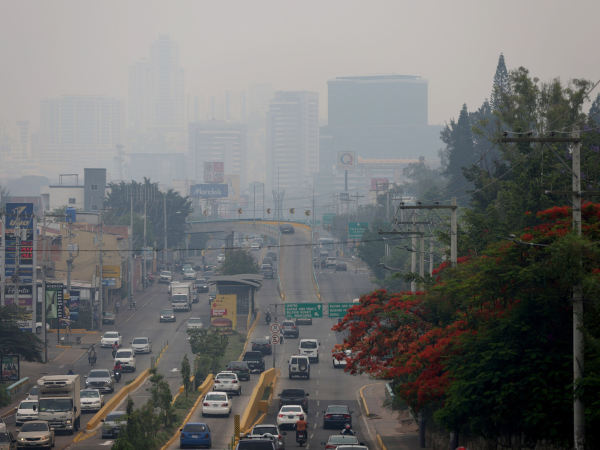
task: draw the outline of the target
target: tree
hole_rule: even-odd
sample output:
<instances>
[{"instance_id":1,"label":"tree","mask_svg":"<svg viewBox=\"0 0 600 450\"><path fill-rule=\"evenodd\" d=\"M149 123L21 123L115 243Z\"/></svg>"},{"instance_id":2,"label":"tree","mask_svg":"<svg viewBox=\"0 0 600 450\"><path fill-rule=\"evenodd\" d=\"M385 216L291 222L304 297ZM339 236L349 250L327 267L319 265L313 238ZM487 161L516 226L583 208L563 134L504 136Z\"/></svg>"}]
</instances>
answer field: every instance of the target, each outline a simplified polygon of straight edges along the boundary
<instances>
[{"instance_id":1,"label":"tree","mask_svg":"<svg viewBox=\"0 0 600 450\"><path fill-rule=\"evenodd\" d=\"M410 163L403 169L402 173L405 181L402 185L402 192L415 197L417 199L430 196L440 191L444 181L438 169L432 169L422 155L416 163Z\"/></svg>"},{"instance_id":2,"label":"tree","mask_svg":"<svg viewBox=\"0 0 600 450\"><path fill-rule=\"evenodd\" d=\"M222 275L252 274L256 274L260 273L260 269L258 265L251 254L244 250L230 250L226 255L226 257L220 271Z\"/></svg>"},{"instance_id":3,"label":"tree","mask_svg":"<svg viewBox=\"0 0 600 450\"><path fill-rule=\"evenodd\" d=\"M187 355L188 354L184 354L184 357L182 362L181 369L182 384L184 387L185 394L187 399L188 393L192 384L190 380L191 376L191 369Z\"/></svg>"},{"instance_id":4,"label":"tree","mask_svg":"<svg viewBox=\"0 0 600 450\"><path fill-rule=\"evenodd\" d=\"M150 400L154 408L159 408L160 412L159 416L165 427L168 427L176 418L173 405L173 399L168 382L164 379L164 375L158 373L156 367L149 370L151 374L150 379L152 386L150 390L151 396Z\"/></svg>"},{"instance_id":5,"label":"tree","mask_svg":"<svg viewBox=\"0 0 600 450\"><path fill-rule=\"evenodd\" d=\"M219 363L221 358L224 356L228 343L229 336L225 334L220 334L217 330L207 329L188 329L189 340L191 347L193 353L202 359L196 362L204 364L210 362L210 373L215 373L220 370ZM196 374L201 369L197 364L196 369Z\"/></svg>"},{"instance_id":6,"label":"tree","mask_svg":"<svg viewBox=\"0 0 600 450\"><path fill-rule=\"evenodd\" d=\"M30 320L32 315L24 308L14 305L9 305L5 306L0 306L0 354L18 354L24 361L43 363L42 357L43 343L34 333L20 331L18 322Z\"/></svg>"},{"instance_id":7,"label":"tree","mask_svg":"<svg viewBox=\"0 0 600 450\"><path fill-rule=\"evenodd\" d=\"M0 210L4 211L5 210L7 201L10 199L10 190L4 186L0 186Z\"/></svg>"},{"instance_id":8,"label":"tree","mask_svg":"<svg viewBox=\"0 0 600 450\"><path fill-rule=\"evenodd\" d=\"M134 403L129 395L126 400L126 414L120 419L121 427L119 434L112 448L115 450L126 450L145 449L152 450L158 447L156 438L160 427L161 422L158 416L157 416L151 403L147 402L143 407L137 410L134 409Z\"/></svg>"},{"instance_id":9,"label":"tree","mask_svg":"<svg viewBox=\"0 0 600 450\"><path fill-rule=\"evenodd\" d=\"M599 126L600 124L600 94L598 94L592 104L589 110L588 115L588 116L590 120L594 126Z\"/></svg>"},{"instance_id":10,"label":"tree","mask_svg":"<svg viewBox=\"0 0 600 450\"><path fill-rule=\"evenodd\" d=\"M512 93L512 89L503 54L501 53L499 57L498 63L494 79L490 103L492 109L498 109L502 106L504 96L510 96Z\"/></svg>"}]
</instances>

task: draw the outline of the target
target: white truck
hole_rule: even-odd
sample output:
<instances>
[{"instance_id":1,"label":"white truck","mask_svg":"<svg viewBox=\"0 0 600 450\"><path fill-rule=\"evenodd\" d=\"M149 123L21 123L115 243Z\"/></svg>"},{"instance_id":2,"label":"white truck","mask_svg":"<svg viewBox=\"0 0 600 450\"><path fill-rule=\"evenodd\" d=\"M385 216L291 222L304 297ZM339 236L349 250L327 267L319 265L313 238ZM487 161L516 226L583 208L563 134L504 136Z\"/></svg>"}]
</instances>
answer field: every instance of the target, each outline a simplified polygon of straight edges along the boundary
<instances>
[{"instance_id":1,"label":"white truck","mask_svg":"<svg viewBox=\"0 0 600 450\"><path fill-rule=\"evenodd\" d=\"M81 412L80 393L80 379L79 375L53 375L40 378L37 383L38 389L38 420L46 420L55 431L66 430L72 435L74 431L78 431L80 427L80 416Z\"/></svg>"},{"instance_id":2,"label":"white truck","mask_svg":"<svg viewBox=\"0 0 600 450\"><path fill-rule=\"evenodd\" d=\"M193 300L193 283L187 282L185 283L180 283L172 286L171 299L172 309L175 311L190 311Z\"/></svg>"}]
</instances>

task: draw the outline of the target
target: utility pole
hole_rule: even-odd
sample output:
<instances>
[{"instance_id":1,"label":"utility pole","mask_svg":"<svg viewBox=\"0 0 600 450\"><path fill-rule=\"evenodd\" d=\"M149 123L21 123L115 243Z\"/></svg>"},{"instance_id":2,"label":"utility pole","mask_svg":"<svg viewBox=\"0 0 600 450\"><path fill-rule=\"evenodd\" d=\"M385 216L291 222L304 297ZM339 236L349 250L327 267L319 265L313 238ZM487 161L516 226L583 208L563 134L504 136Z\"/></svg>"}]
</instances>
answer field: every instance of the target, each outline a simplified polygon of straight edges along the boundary
<instances>
[{"instance_id":1,"label":"utility pole","mask_svg":"<svg viewBox=\"0 0 600 450\"><path fill-rule=\"evenodd\" d=\"M99 224L100 228L99 233L99 275L100 279L99 288L99 306L100 314L99 327L99 331L102 331L102 323L103 301L103 279L102 275L103 271L103 246L102 242L103 234L102 211L100 208L99 217Z\"/></svg>"},{"instance_id":2,"label":"utility pole","mask_svg":"<svg viewBox=\"0 0 600 450\"><path fill-rule=\"evenodd\" d=\"M256 221L256 194L255 190L256 186L254 184L253 189L253 220Z\"/></svg>"},{"instance_id":3,"label":"utility pole","mask_svg":"<svg viewBox=\"0 0 600 450\"><path fill-rule=\"evenodd\" d=\"M431 277L433 274L433 268L434 264L433 260L434 254L434 241L433 232L431 232L430 237L430 252L429 250L430 258L430 266L429 273Z\"/></svg>"},{"instance_id":4,"label":"utility pole","mask_svg":"<svg viewBox=\"0 0 600 450\"><path fill-rule=\"evenodd\" d=\"M413 214L413 221L412 230L413 232L411 240L411 245L412 249L411 256L411 273L416 273L417 255L416 251L417 247L417 234L416 236L417 228L416 224L417 220L417 214L416 210ZM415 293L417 286L414 280L411 283L411 292Z\"/></svg>"},{"instance_id":5,"label":"utility pole","mask_svg":"<svg viewBox=\"0 0 600 450\"><path fill-rule=\"evenodd\" d=\"M163 252L163 265L165 261L165 254L167 250L168 246L167 245L167 224L166 203L166 196L167 194L165 192L164 199L163 209L164 215L164 248L162 254Z\"/></svg>"},{"instance_id":6,"label":"utility pole","mask_svg":"<svg viewBox=\"0 0 600 450\"><path fill-rule=\"evenodd\" d=\"M46 237L46 233L47 221L46 210L43 213L43 224L42 237L43 241L42 254L42 309L41 313L42 321L42 340L44 344L44 363L47 364L48 362L47 340L46 331L46 268L47 256Z\"/></svg>"},{"instance_id":7,"label":"utility pole","mask_svg":"<svg viewBox=\"0 0 600 450\"><path fill-rule=\"evenodd\" d=\"M134 265L133 252L134 246L133 244L134 240L133 224L133 194L130 197L130 225L129 248L129 274L128 278L129 308L131 311L133 303L133 279Z\"/></svg>"},{"instance_id":8,"label":"utility pole","mask_svg":"<svg viewBox=\"0 0 600 450\"><path fill-rule=\"evenodd\" d=\"M146 272L147 271L146 264L146 245L147 223L147 201L144 201L144 222L143 239L142 262L142 291L145 292L146 282L147 277Z\"/></svg>"}]
</instances>

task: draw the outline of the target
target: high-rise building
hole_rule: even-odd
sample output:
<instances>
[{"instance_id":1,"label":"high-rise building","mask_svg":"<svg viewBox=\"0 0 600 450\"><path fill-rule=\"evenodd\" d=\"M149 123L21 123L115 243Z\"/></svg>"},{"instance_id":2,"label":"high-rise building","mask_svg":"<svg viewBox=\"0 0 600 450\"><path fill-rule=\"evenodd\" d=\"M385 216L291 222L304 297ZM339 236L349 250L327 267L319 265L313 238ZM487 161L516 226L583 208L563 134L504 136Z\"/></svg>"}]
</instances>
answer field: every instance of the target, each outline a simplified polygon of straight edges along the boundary
<instances>
[{"instance_id":1,"label":"high-rise building","mask_svg":"<svg viewBox=\"0 0 600 450\"><path fill-rule=\"evenodd\" d=\"M179 45L170 39L169 35L160 35L158 39L152 43L150 51L150 58L142 60L130 66L129 77L129 118L130 124L137 132L169 132L185 130L186 111L184 71L179 65Z\"/></svg>"},{"instance_id":2,"label":"high-rise building","mask_svg":"<svg viewBox=\"0 0 600 450\"><path fill-rule=\"evenodd\" d=\"M247 124L215 120L189 123L189 151L190 163L193 167L191 177L196 179L199 183L204 183L204 162L224 162L225 173L239 175L241 186L245 188L247 184L246 170L247 136Z\"/></svg>"},{"instance_id":3,"label":"high-rise building","mask_svg":"<svg viewBox=\"0 0 600 450\"><path fill-rule=\"evenodd\" d=\"M116 154L116 145L122 141L124 128L124 110L123 102L112 97L93 95L64 95L59 98L41 100L41 114L39 138L37 145L38 158L43 172L50 174L64 173L67 169L72 173L83 174L83 168L88 166L111 168Z\"/></svg>"},{"instance_id":4,"label":"high-rise building","mask_svg":"<svg viewBox=\"0 0 600 450\"><path fill-rule=\"evenodd\" d=\"M249 85L248 92L248 113L258 113L262 116L265 116L269 108L270 103L274 96L274 92L273 85L269 83L255 83Z\"/></svg>"},{"instance_id":5,"label":"high-rise building","mask_svg":"<svg viewBox=\"0 0 600 450\"><path fill-rule=\"evenodd\" d=\"M343 77L328 81L328 128L332 135L332 149L335 155L339 151L355 151L357 157L372 158L417 158L422 155L429 159L436 157L441 144L439 137L441 126L428 126L428 81L418 76L396 75Z\"/></svg>"},{"instance_id":6,"label":"high-rise building","mask_svg":"<svg viewBox=\"0 0 600 450\"><path fill-rule=\"evenodd\" d=\"M308 187L312 182L311 176L318 171L319 143L318 93L303 91L277 91L269 106L267 114L267 171L266 178L268 190L277 189L278 185L283 190L290 192L294 190Z\"/></svg>"}]
</instances>

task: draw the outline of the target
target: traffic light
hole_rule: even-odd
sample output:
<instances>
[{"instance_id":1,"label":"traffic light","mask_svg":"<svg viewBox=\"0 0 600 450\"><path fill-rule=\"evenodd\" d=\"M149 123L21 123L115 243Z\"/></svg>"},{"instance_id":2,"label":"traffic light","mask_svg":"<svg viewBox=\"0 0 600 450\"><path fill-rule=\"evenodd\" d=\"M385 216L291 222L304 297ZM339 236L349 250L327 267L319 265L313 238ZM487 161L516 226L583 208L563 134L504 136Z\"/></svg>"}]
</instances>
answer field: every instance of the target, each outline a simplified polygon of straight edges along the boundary
<instances>
[{"instance_id":1,"label":"traffic light","mask_svg":"<svg viewBox=\"0 0 600 450\"><path fill-rule=\"evenodd\" d=\"M242 208L238 208L237 212L241 215L242 213Z\"/></svg>"},{"instance_id":2,"label":"traffic light","mask_svg":"<svg viewBox=\"0 0 600 450\"><path fill-rule=\"evenodd\" d=\"M311 213L310 210L305 210L305 214L306 216L310 216Z\"/></svg>"},{"instance_id":3,"label":"traffic light","mask_svg":"<svg viewBox=\"0 0 600 450\"><path fill-rule=\"evenodd\" d=\"M290 208L289 211L292 215L293 214L295 213L295 208Z\"/></svg>"},{"instance_id":4,"label":"traffic light","mask_svg":"<svg viewBox=\"0 0 600 450\"><path fill-rule=\"evenodd\" d=\"M266 211L269 216L271 213L271 208L267 208Z\"/></svg>"}]
</instances>

